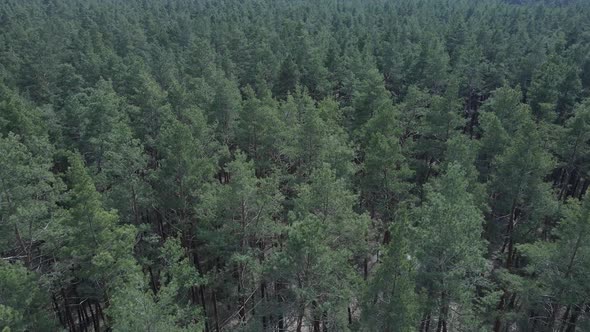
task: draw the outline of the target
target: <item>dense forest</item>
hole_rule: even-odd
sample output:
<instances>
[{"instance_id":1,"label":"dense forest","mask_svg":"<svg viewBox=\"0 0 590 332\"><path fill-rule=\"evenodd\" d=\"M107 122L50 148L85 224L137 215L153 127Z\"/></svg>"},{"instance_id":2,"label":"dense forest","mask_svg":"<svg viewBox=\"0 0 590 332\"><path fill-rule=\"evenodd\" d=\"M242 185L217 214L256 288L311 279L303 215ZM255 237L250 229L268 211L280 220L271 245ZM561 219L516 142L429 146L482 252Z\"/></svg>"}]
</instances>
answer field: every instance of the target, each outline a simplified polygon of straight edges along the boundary
<instances>
[{"instance_id":1,"label":"dense forest","mask_svg":"<svg viewBox=\"0 0 590 332\"><path fill-rule=\"evenodd\" d=\"M590 195L585 195L590 184L590 1L419 0L1 0L0 5L0 331L207 331L342 331L427 332L590 331Z\"/></svg>"}]
</instances>

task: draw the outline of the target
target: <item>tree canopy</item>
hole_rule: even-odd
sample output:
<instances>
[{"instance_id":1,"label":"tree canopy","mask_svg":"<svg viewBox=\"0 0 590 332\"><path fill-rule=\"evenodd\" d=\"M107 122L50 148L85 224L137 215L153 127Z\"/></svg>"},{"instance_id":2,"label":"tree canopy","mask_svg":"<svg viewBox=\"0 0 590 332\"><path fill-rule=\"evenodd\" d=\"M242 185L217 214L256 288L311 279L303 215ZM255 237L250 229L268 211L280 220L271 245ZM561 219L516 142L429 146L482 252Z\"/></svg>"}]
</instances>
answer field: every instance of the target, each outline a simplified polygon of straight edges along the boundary
<instances>
[{"instance_id":1,"label":"tree canopy","mask_svg":"<svg viewBox=\"0 0 590 332\"><path fill-rule=\"evenodd\" d=\"M585 0L124 0L4 0L0 2L0 331L266 331L327 332L336 331L435 332L464 331L574 332L590 330L590 99L590 3Z\"/></svg>"}]
</instances>

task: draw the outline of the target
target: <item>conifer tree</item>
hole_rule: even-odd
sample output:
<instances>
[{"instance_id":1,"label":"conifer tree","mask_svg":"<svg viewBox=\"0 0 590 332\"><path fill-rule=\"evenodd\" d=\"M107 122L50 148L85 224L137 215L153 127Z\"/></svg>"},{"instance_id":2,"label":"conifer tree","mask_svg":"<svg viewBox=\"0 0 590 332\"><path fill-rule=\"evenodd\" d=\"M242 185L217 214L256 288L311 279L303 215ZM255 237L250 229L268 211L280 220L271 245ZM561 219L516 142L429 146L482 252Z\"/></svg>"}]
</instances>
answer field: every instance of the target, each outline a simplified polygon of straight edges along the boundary
<instances>
[{"instance_id":1,"label":"conifer tree","mask_svg":"<svg viewBox=\"0 0 590 332\"><path fill-rule=\"evenodd\" d=\"M360 281L358 269L366 254L367 216L359 215L352 210L355 198L346 188L345 182L337 179L327 163L313 172L309 183L298 187L298 194L293 212L289 216L290 224L287 240L282 251L276 253L269 263L272 276L278 280L287 283L288 287L281 287L278 296L288 299L287 303L278 303L281 314L296 317L295 329L301 332L304 326L312 326L314 331L320 331L320 328L331 330L345 330L352 320L349 306L352 302Z\"/></svg>"},{"instance_id":2,"label":"conifer tree","mask_svg":"<svg viewBox=\"0 0 590 332\"><path fill-rule=\"evenodd\" d=\"M364 298L364 305L362 310L363 320L369 330L392 331L415 331L419 324L420 298L416 292L416 274L418 265L410 240L412 236L407 220L401 218L391 226L391 240L384 250L382 261L368 282L368 286Z\"/></svg>"},{"instance_id":3,"label":"conifer tree","mask_svg":"<svg viewBox=\"0 0 590 332\"><path fill-rule=\"evenodd\" d=\"M587 194L581 202L575 199L569 200L564 208L563 217L553 232L552 238L547 241L541 240L531 244L526 244L519 247L527 258L528 264L525 269L536 282L530 283L523 282L523 295L533 302L531 306L538 314L529 325L533 329L541 331L551 331L556 329L560 331L576 331L576 325L588 314L584 307L589 295L586 281L589 274L590 247L588 245L588 238L590 234L590 200ZM581 329L587 328L587 323L582 323Z\"/></svg>"},{"instance_id":4,"label":"conifer tree","mask_svg":"<svg viewBox=\"0 0 590 332\"><path fill-rule=\"evenodd\" d=\"M417 279L420 287L424 289L428 298L425 315L421 325L422 331L428 331L428 325L436 323L438 332L459 329L477 329L478 322L471 302L480 276L486 270L486 263L483 257L486 244L482 237L484 218L473 196L468 190L468 184L464 171L459 163L451 163L441 177L433 181L427 188L426 200L413 216L417 234L417 258L420 263ZM459 315L455 316L451 312L451 305Z\"/></svg>"}]
</instances>

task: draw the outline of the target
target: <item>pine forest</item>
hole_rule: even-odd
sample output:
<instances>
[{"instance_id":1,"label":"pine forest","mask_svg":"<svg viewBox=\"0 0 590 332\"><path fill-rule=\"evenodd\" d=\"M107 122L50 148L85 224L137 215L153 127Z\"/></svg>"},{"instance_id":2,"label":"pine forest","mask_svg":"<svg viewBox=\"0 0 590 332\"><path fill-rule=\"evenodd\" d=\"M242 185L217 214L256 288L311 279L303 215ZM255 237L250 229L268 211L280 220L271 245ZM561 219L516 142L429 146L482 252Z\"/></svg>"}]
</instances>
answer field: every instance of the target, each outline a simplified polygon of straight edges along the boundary
<instances>
[{"instance_id":1,"label":"pine forest","mask_svg":"<svg viewBox=\"0 0 590 332\"><path fill-rule=\"evenodd\" d=\"M590 0L0 0L0 332L189 332L590 332Z\"/></svg>"}]
</instances>

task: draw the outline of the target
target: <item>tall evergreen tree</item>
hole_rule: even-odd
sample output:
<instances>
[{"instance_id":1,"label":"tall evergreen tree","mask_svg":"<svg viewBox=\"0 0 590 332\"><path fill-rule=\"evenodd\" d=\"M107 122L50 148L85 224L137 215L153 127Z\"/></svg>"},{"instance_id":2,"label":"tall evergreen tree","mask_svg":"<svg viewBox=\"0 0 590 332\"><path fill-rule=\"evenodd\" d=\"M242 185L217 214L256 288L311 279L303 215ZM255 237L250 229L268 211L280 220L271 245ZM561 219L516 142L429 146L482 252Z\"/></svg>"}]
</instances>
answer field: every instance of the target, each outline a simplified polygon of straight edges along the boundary
<instances>
[{"instance_id":1,"label":"tall evergreen tree","mask_svg":"<svg viewBox=\"0 0 590 332\"><path fill-rule=\"evenodd\" d=\"M570 200L564 207L563 216L553 233L554 240L545 241L541 240L531 244L526 244L519 247L527 258L528 264L526 270L536 282L530 283L522 282L523 296L533 303L531 307L539 314L532 319L532 323L527 323L532 329L542 331L575 331L580 320L582 330L588 327L583 318L588 314L584 307L589 295L586 281L589 273L590 248L587 239L590 235L590 200L586 194L582 202L575 199Z\"/></svg>"},{"instance_id":2,"label":"tall evergreen tree","mask_svg":"<svg viewBox=\"0 0 590 332\"><path fill-rule=\"evenodd\" d=\"M352 209L355 198L347 189L345 182L337 179L327 163L313 172L309 184L300 186L294 209L289 216L290 224L287 240L282 251L275 254L270 262L271 273L277 280L287 283L288 287L281 287L278 296L288 299L287 303L278 303L282 315L296 316L295 327L296 331L302 331L303 327L311 325L314 331L326 330L346 330L352 319L349 306L354 299L360 276L356 270L366 254L366 238L368 222L366 216L356 214Z\"/></svg>"},{"instance_id":3,"label":"tall evergreen tree","mask_svg":"<svg viewBox=\"0 0 590 332\"><path fill-rule=\"evenodd\" d=\"M407 220L401 219L391 226L391 242L385 247L384 257L374 274L370 279L365 296L362 314L364 317L363 321L370 330L391 331L415 331L419 323L420 298L416 292L416 274L418 265L410 241L412 237Z\"/></svg>"},{"instance_id":4,"label":"tall evergreen tree","mask_svg":"<svg viewBox=\"0 0 590 332\"><path fill-rule=\"evenodd\" d=\"M445 174L428 185L426 199L422 206L415 212L414 219L417 235L417 258L420 263L417 276L420 287L424 289L428 298L425 314L420 329L427 332L432 321L436 321L438 332L459 329L468 329L477 330L479 325L474 307L471 302L479 279L486 268L486 263L483 257L485 242L482 237L484 219L473 196L468 190L468 183L463 170L459 163L451 163L446 170ZM451 313L451 306L453 311L458 313L458 316Z\"/></svg>"}]
</instances>

